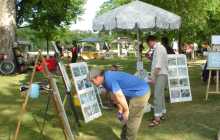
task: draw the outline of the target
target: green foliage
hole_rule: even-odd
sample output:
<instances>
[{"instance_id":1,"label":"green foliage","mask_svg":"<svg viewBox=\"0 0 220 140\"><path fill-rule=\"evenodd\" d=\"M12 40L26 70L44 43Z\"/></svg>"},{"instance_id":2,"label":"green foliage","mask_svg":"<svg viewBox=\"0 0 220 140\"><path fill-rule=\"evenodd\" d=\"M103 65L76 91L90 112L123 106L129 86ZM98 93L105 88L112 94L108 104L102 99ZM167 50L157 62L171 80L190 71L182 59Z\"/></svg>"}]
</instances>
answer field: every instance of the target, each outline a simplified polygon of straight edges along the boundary
<instances>
[{"instance_id":1,"label":"green foliage","mask_svg":"<svg viewBox=\"0 0 220 140\"><path fill-rule=\"evenodd\" d=\"M181 28L182 38L184 42L192 41L203 42L201 41L209 40L211 35L214 34L220 34L220 24L219 26L220 18L220 1L218 0L165 0L141 0L143 1L150 4L160 7L164 9L175 13L180 16L181 16L182 20L182 26ZM130 0L113 0L103 4L100 11L99 10L98 14L102 14L102 13L119 6L126 3L130 2ZM170 36L173 36L173 33L169 33Z\"/></svg>"},{"instance_id":2,"label":"green foliage","mask_svg":"<svg viewBox=\"0 0 220 140\"><path fill-rule=\"evenodd\" d=\"M53 40L60 40L64 47L67 46L72 43L73 40L79 41L81 39L89 37L94 37L97 35L90 32L80 32L74 31L74 32L69 30L65 28L61 28L57 29L53 36ZM36 50L39 48L44 49L47 44L46 40L43 37L41 33L35 30L28 28L20 28L16 30L17 36L17 38L22 40L26 40L31 42Z\"/></svg>"},{"instance_id":3,"label":"green foliage","mask_svg":"<svg viewBox=\"0 0 220 140\"><path fill-rule=\"evenodd\" d=\"M17 20L17 25L18 27L22 26L25 22L30 28L35 30L36 31L40 34L38 37L42 37L48 41L54 39L55 36L57 32L63 28L71 23L72 21L76 20L77 16L82 13L82 7L84 3L84 0L58 0L60 1L54 0L17 0L16 7L17 11L16 22Z\"/></svg>"},{"instance_id":4,"label":"green foliage","mask_svg":"<svg viewBox=\"0 0 220 140\"><path fill-rule=\"evenodd\" d=\"M189 68L190 82L193 98L192 102L171 104L166 101L168 120L161 122L161 126L150 129L148 126L152 117L152 113L146 113L143 118L140 130L139 131L137 140L212 140L216 139L216 135L219 130L220 120L219 122L220 110L220 95L210 95L207 102L204 101L204 97L206 89L206 85L201 81L200 76L201 69L199 64L200 60L195 63L190 63ZM32 138L35 140L43 139L48 140L65 140L61 126L52 102L49 107L46 124L43 135L40 132L38 122L42 127L42 123L45 116L44 111L46 106L48 94L42 93L38 99L30 99L28 103L28 109L22 122L21 129L18 140L29 140ZM31 73L7 76L0 76L1 79L0 84L0 94L1 108L0 113L1 131L0 136L1 140L7 140L13 137L20 112L23 99L18 91L20 83L27 83L30 79ZM88 123L81 123L82 125L79 129L80 134L77 138L77 140L119 140L122 125L116 117L116 109L110 110L106 110L102 109L103 116ZM88 62L89 66L93 67L95 66L104 67L108 69L114 64L118 65L122 71L134 73L136 69L135 68L136 58L112 58L114 59L102 60L93 60ZM56 80L61 96L65 95L64 84L60 76L56 76ZM74 117L67 114L71 126L76 124L74 122ZM41 73L37 73L34 82L39 82L42 75ZM145 61L145 68L150 69L149 62ZM153 95L151 95L150 103L153 103ZM169 94L166 92L165 96L169 99ZM103 103L108 103L108 100L103 100ZM75 135L76 130L72 129ZM71 111L68 107L66 111Z\"/></svg>"},{"instance_id":5,"label":"green foliage","mask_svg":"<svg viewBox=\"0 0 220 140\"><path fill-rule=\"evenodd\" d=\"M99 10L97 14L99 15L104 13L119 6L130 2L132 0L112 0L104 2L102 6L100 8L100 12Z\"/></svg>"}]
</instances>

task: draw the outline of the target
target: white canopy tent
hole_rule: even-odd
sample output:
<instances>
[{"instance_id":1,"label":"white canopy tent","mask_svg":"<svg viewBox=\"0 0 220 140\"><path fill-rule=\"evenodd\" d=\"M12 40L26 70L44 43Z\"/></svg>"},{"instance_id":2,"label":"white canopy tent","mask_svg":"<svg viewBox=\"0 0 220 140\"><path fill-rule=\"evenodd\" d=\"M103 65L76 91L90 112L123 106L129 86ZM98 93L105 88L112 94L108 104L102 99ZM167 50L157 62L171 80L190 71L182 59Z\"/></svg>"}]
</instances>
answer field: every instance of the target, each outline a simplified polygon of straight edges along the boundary
<instances>
[{"instance_id":1,"label":"white canopy tent","mask_svg":"<svg viewBox=\"0 0 220 140\"><path fill-rule=\"evenodd\" d=\"M123 5L95 18L93 22L93 30L97 31L101 31L103 30L107 31L118 30L132 30L137 31L137 40L139 41L140 36L139 31L142 30L150 30L155 28L171 30L179 29L181 25L181 17L158 7L149 4L136 0L130 3ZM140 47L136 47L138 48L137 53L139 57L138 58L138 62L140 61L139 48Z\"/></svg>"}]
</instances>

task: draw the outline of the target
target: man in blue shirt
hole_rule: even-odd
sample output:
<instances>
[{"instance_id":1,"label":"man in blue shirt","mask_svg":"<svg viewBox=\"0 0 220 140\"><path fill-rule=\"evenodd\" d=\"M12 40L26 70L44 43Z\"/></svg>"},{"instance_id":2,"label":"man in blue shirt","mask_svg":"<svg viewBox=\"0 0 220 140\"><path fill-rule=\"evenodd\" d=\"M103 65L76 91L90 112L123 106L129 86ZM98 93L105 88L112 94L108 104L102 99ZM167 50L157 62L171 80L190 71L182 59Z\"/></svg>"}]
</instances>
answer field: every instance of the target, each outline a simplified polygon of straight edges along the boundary
<instances>
[{"instance_id":1,"label":"man in blue shirt","mask_svg":"<svg viewBox=\"0 0 220 140\"><path fill-rule=\"evenodd\" d=\"M103 85L108 91L112 92L112 98L116 104L118 108L118 113L122 115L122 119L124 123L124 124L121 135L121 139L124 140L135 140L137 135L138 130L144 113L144 107L147 103L149 99L150 95L150 89L149 85L145 81L138 78L137 77L130 74L124 72L114 71L102 71L96 68L92 68L88 76L91 82L97 86Z\"/></svg>"}]
</instances>

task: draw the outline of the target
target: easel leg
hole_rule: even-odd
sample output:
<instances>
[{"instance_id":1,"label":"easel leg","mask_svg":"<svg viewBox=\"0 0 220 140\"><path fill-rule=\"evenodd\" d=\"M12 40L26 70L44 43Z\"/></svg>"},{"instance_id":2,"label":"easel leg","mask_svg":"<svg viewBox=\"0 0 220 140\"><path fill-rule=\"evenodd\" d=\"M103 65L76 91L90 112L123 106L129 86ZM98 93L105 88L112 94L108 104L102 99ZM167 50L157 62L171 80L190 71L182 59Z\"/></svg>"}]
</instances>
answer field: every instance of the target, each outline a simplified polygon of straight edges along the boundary
<instances>
[{"instance_id":1,"label":"easel leg","mask_svg":"<svg viewBox=\"0 0 220 140\"><path fill-rule=\"evenodd\" d=\"M67 96L68 102L70 107L74 114L76 123L77 123L78 127L82 126L81 125L79 120L79 116L78 115L75 107L73 101L74 101L71 94L69 93Z\"/></svg>"},{"instance_id":2,"label":"easel leg","mask_svg":"<svg viewBox=\"0 0 220 140\"><path fill-rule=\"evenodd\" d=\"M71 94L69 93L66 94L68 95L65 95L63 102L64 107L65 106L67 102L68 104L68 105L71 109L73 111L76 122L79 128L81 126L79 121L79 117L77 113L76 109L74 105L74 101Z\"/></svg>"},{"instance_id":3,"label":"easel leg","mask_svg":"<svg viewBox=\"0 0 220 140\"><path fill-rule=\"evenodd\" d=\"M208 100L208 96L210 85L211 78L212 70L209 70L209 75L207 87L205 100L207 101Z\"/></svg>"},{"instance_id":4,"label":"easel leg","mask_svg":"<svg viewBox=\"0 0 220 140\"><path fill-rule=\"evenodd\" d=\"M34 77L36 72L36 68L40 55L41 54L39 54L36 59L35 62L35 63L31 77L30 83L29 84L29 88L27 94L26 93L24 104L23 102L22 107L18 123L17 124L15 135L13 140L17 140L21 124L23 118L23 114L24 115L26 111L26 107L28 102L29 97L29 93L31 90L31 86L33 82Z\"/></svg>"},{"instance_id":5,"label":"easel leg","mask_svg":"<svg viewBox=\"0 0 220 140\"><path fill-rule=\"evenodd\" d=\"M98 99L99 101L99 105L100 104L102 108L104 108L100 94L101 93L97 93Z\"/></svg>"},{"instance_id":6,"label":"easel leg","mask_svg":"<svg viewBox=\"0 0 220 140\"><path fill-rule=\"evenodd\" d=\"M44 115L44 119L43 124L41 129L40 134L42 137L43 140L43 132L45 127L47 114L48 111L51 98L51 93L49 93L48 98L48 99L45 111Z\"/></svg>"},{"instance_id":7,"label":"easel leg","mask_svg":"<svg viewBox=\"0 0 220 140\"><path fill-rule=\"evenodd\" d=\"M216 73L216 79L217 77L216 82L216 92L219 93L219 70L217 70Z\"/></svg>"}]
</instances>

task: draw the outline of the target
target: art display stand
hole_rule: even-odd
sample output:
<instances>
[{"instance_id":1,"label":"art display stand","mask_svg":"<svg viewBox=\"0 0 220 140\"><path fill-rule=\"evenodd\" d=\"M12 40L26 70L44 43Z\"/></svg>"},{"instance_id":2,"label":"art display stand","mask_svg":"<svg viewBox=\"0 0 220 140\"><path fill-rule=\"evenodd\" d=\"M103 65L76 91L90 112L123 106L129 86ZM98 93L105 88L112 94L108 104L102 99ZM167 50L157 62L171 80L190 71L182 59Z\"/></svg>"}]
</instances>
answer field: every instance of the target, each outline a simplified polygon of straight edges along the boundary
<instances>
[{"instance_id":1,"label":"art display stand","mask_svg":"<svg viewBox=\"0 0 220 140\"><path fill-rule=\"evenodd\" d=\"M207 87L206 92L205 100L208 100L208 95L211 94L220 94L219 87L219 79L220 63L220 52L217 51L213 51L208 53L207 69L208 71L209 69L209 74ZM211 91L210 87L211 81L212 76L213 78L213 72L217 73L216 74L216 84L215 91Z\"/></svg>"},{"instance_id":2,"label":"art display stand","mask_svg":"<svg viewBox=\"0 0 220 140\"><path fill-rule=\"evenodd\" d=\"M80 126L79 116L76 110L76 108L74 102L73 95L71 94L72 92L72 84L69 78L65 67L61 59L61 55L54 41L51 42L55 52L55 56L58 63L58 66L60 71L62 75L62 77L65 87L65 92L66 94L63 101L63 106L68 105L73 113L75 118L76 124L77 124L79 128Z\"/></svg>"},{"instance_id":3,"label":"art display stand","mask_svg":"<svg viewBox=\"0 0 220 140\"><path fill-rule=\"evenodd\" d=\"M41 55L41 51L39 51L39 53L36 58L34 68L31 77L29 85L29 88L22 106L20 113L19 119L17 125L15 134L13 138L13 140L17 140L22 121L25 113L26 113L26 108L28 104L29 96L34 78L36 73L36 67L39 61L41 60L43 65L44 70L44 74L45 76L48 80L51 91L52 91L50 96L52 96L52 97L56 111L57 114L60 120L65 138L67 140L73 140L75 139L70 127L70 125L65 111L64 106L61 99L58 88L57 87L55 79L54 80L46 65L44 57ZM48 98L48 102L49 104L49 100ZM47 108L48 110L48 106L47 104ZM44 127L44 124L43 125Z\"/></svg>"},{"instance_id":4,"label":"art display stand","mask_svg":"<svg viewBox=\"0 0 220 140\"><path fill-rule=\"evenodd\" d=\"M80 63L71 63L70 66L70 70L72 74L72 78L73 78L76 91L79 99L82 112L84 118L84 122L87 123L102 116L102 114L97 97L98 91L99 90L95 90L93 85L87 78L89 71L87 63L83 62L78 62Z\"/></svg>"},{"instance_id":5,"label":"art display stand","mask_svg":"<svg viewBox=\"0 0 220 140\"><path fill-rule=\"evenodd\" d=\"M208 95L211 94L220 94L219 87L219 72L220 70L209 70L209 75L207 87L206 92L205 100L208 100ZM211 91L210 86L212 76L212 72L216 72L216 84L215 91Z\"/></svg>"}]
</instances>

